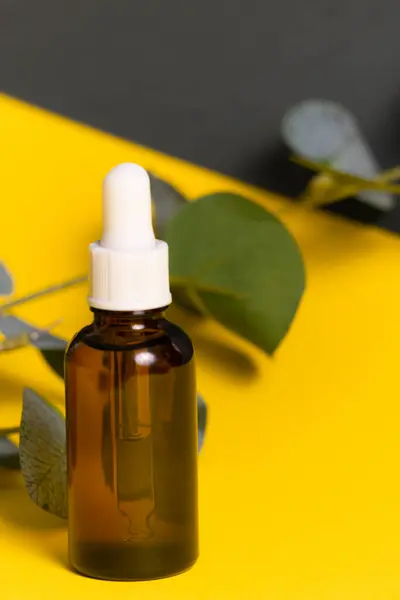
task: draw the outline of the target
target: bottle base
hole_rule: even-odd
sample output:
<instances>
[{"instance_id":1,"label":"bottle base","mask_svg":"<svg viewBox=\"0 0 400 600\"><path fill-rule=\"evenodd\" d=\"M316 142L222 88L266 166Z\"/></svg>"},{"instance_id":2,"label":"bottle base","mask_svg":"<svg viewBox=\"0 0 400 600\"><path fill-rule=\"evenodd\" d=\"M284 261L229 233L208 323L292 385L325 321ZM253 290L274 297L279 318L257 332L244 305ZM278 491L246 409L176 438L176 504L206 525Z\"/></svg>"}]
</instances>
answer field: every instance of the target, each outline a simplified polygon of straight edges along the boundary
<instances>
[{"instance_id":1,"label":"bottle base","mask_svg":"<svg viewBox=\"0 0 400 600\"><path fill-rule=\"evenodd\" d=\"M122 545L90 543L75 544L70 551L70 564L75 571L85 576L97 579L119 581L138 581L160 579L174 576L189 570L197 561L198 553L191 548L182 545L172 544L153 546L126 544Z\"/></svg>"}]
</instances>

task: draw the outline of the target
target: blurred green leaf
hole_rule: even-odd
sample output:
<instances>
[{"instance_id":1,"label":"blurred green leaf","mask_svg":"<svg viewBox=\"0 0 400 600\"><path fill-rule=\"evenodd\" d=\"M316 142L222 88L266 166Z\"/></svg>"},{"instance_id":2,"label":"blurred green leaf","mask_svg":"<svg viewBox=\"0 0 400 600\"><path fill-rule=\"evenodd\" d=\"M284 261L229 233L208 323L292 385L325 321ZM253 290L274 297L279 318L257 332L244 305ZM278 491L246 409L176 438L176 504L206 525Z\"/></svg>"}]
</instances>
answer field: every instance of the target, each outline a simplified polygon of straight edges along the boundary
<instances>
[{"instance_id":1,"label":"blurred green leaf","mask_svg":"<svg viewBox=\"0 0 400 600\"><path fill-rule=\"evenodd\" d=\"M166 240L170 245L171 277L194 282L191 293L196 295L200 305L205 307L208 313L227 327L254 343L266 352L273 353L286 333L296 312L304 288L305 278L303 263L297 244L282 223L273 215L263 208L241 196L229 193L220 193L201 198L195 202L189 203L175 216L166 228ZM230 295L233 290L237 297Z\"/></svg>"},{"instance_id":2,"label":"blurred green leaf","mask_svg":"<svg viewBox=\"0 0 400 600\"><path fill-rule=\"evenodd\" d=\"M207 407L201 395L199 393L197 396L198 420L198 451L200 451L203 445L204 441L205 434L207 422Z\"/></svg>"},{"instance_id":3,"label":"blurred green leaf","mask_svg":"<svg viewBox=\"0 0 400 600\"><path fill-rule=\"evenodd\" d=\"M67 341L59 340L64 343L64 346L57 349L42 349L41 352L46 361L53 370L62 378L64 378L64 365L65 353L67 346Z\"/></svg>"},{"instance_id":4,"label":"blurred green leaf","mask_svg":"<svg viewBox=\"0 0 400 600\"><path fill-rule=\"evenodd\" d=\"M26 488L32 500L42 508L51 513L63 518L67 518L67 482L66 459L66 440L65 421L63 415L53 406L37 394L33 390L25 388L23 398L23 406L20 436L20 460L22 473Z\"/></svg>"},{"instance_id":5,"label":"blurred green leaf","mask_svg":"<svg viewBox=\"0 0 400 600\"><path fill-rule=\"evenodd\" d=\"M19 457L19 451L17 446L10 440L6 437L0 437L0 467L11 469L19 469L20 464Z\"/></svg>"},{"instance_id":6,"label":"blurred green leaf","mask_svg":"<svg viewBox=\"0 0 400 600\"><path fill-rule=\"evenodd\" d=\"M155 210L155 227L158 239L164 239L165 228L170 219L176 215L186 204L186 199L178 190L168 183L152 174L149 172L152 198Z\"/></svg>"},{"instance_id":7,"label":"blurred green leaf","mask_svg":"<svg viewBox=\"0 0 400 600\"><path fill-rule=\"evenodd\" d=\"M13 290L13 281L9 273L4 264L0 261L0 296L7 296L12 294Z\"/></svg>"}]
</instances>

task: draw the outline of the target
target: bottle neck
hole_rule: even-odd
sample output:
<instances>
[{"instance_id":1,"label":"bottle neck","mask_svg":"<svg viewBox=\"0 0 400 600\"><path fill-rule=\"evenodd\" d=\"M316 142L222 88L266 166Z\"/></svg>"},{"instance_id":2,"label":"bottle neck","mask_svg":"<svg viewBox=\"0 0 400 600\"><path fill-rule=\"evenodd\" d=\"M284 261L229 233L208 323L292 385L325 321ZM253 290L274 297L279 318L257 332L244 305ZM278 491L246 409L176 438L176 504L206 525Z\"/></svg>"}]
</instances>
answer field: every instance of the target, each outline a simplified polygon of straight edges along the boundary
<instances>
[{"instance_id":1,"label":"bottle neck","mask_svg":"<svg viewBox=\"0 0 400 600\"><path fill-rule=\"evenodd\" d=\"M160 307L162 308L143 311L108 311L94 308L90 308L94 314L94 323L100 327L111 326L126 326L131 327L132 325L143 326L157 320L165 318L165 311L167 307Z\"/></svg>"}]
</instances>

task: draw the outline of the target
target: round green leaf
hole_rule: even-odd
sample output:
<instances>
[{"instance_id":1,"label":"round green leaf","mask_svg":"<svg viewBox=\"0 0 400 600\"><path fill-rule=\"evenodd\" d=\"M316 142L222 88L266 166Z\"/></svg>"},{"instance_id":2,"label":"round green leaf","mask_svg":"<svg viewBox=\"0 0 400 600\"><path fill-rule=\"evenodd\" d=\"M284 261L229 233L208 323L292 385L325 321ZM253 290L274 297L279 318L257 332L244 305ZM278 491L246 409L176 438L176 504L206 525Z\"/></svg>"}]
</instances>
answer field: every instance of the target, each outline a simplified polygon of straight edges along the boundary
<instances>
[{"instance_id":1,"label":"round green leaf","mask_svg":"<svg viewBox=\"0 0 400 600\"><path fill-rule=\"evenodd\" d=\"M207 196L186 205L167 225L165 238L170 247L171 277L188 282L192 298L197 297L197 305L224 325L255 344L268 353L273 353L287 332L295 314L304 289L305 277L302 259L298 246L283 224L273 215L261 207L241 196L229 193L220 193Z\"/></svg>"}]
</instances>

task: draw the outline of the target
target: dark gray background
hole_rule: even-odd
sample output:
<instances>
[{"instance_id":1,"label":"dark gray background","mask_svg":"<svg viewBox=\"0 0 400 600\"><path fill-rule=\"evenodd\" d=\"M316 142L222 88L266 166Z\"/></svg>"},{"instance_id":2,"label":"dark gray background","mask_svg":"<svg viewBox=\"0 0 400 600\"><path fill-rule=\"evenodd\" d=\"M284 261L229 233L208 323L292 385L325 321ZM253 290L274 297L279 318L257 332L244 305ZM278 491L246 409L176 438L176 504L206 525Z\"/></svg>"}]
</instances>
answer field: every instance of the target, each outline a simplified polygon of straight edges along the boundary
<instances>
[{"instance_id":1,"label":"dark gray background","mask_svg":"<svg viewBox=\"0 0 400 600\"><path fill-rule=\"evenodd\" d=\"M390 0L211 0L0 0L0 86L5 92L105 130L251 182L290 194L296 194L305 182L305 173L289 165L280 140L280 120L287 109L300 100L311 97L322 97L340 101L355 114L383 167L400 163L400 103L399 94L400 68L399 1ZM383 217L350 201L343 204L345 212L397 228L397 216Z\"/></svg>"}]
</instances>

